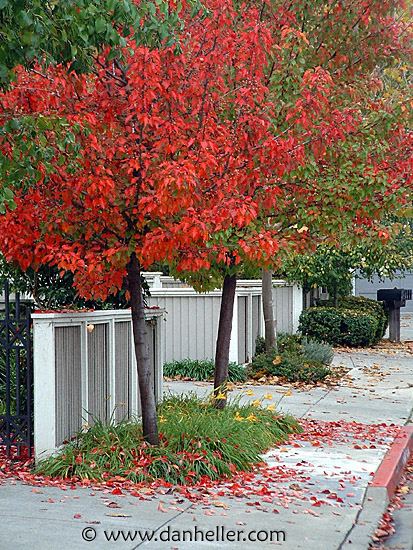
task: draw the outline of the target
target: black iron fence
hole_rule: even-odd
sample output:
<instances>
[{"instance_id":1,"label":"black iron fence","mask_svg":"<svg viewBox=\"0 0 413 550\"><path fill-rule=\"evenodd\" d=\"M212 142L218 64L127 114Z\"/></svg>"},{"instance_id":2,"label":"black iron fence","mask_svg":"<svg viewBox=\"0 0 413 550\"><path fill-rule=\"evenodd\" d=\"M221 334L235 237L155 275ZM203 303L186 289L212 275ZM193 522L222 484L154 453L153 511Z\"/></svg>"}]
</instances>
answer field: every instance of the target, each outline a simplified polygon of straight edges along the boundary
<instances>
[{"instance_id":1,"label":"black iron fence","mask_svg":"<svg viewBox=\"0 0 413 550\"><path fill-rule=\"evenodd\" d=\"M0 446L6 446L7 457L12 455L20 458L24 453L31 457L33 440L33 424L32 420L33 398L32 382L33 368L31 337L31 322L30 309L27 304L22 304L18 292L12 299L10 295L8 281L5 285L4 300L0 307Z\"/></svg>"}]
</instances>

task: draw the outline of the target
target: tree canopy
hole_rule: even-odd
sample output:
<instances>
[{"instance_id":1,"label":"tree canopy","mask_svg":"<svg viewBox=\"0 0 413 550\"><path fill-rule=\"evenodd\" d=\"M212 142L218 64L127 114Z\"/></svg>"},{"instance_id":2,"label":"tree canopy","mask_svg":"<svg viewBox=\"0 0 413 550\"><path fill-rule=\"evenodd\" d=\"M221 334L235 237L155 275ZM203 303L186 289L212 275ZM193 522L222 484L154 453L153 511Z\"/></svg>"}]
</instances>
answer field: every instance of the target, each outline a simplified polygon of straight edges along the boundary
<instances>
[{"instance_id":1,"label":"tree canopy","mask_svg":"<svg viewBox=\"0 0 413 550\"><path fill-rule=\"evenodd\" d=\"M400 59L411 56L408 24L393 18L394 1L358 0L347 5L340 1L303 3L299 0L240 3L223 0L209 0L204 3L211 16L206 19L185 5L179 13L182 29L181 51L166 43L163 48L151 48L130 34L114 58L111 47L102 50L89 74L69 72L66 65L34 66L34 70L16 69L16 82L0 96L2 175L14 195L15 205L0 220L0 246L7 259L16 259L24 269L48 262L73 273L76 286L83 296L104 298L128 281L133 303L143 319L139 267L166 260L176 272L204 288L224 277L224 325L230 325L232 302L225 297L227 287L233 290L237 271L243 262L268 267L279 264L283 256L292 250L302 253L322 239L333 243L343 237L357 241L371 234L386 238L380 217L411 198L412 168L409 90L388 100L377 67L393 67L395 51ZM45 130L27 143L27 120ZM225 351L221 364L225 380Z\"/></svg>"},{"instance_id":2,"label":"tree canopy","mask_svg":"<svg viewBox=\"0 0 413 550\"><path fill-rule=\"evenodd\" d=\"M89 72L92 68L93 59L106 46L110 46L109 57L115 58L118 53L118 46L126 47L126 39L132 35L140 43L149 46L171 45L175 43L179 29L179 7L171 11L167 3L162 0L155 3L150 1L134 2L130 0L0 0L0 86L6 86L16 78L14 70L17 66L31 67L40 62L45 66L49 64L69 64L69 70L80 72Z\"/></svg>"}]
</instances>

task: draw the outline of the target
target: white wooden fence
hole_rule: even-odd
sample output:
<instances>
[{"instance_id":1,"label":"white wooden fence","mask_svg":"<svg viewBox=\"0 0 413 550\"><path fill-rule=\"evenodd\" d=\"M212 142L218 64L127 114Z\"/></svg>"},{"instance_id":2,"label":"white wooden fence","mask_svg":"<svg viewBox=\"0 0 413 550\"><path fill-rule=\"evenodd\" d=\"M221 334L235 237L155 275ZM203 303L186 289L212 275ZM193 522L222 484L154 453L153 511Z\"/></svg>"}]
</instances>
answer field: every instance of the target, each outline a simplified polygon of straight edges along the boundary
<instances>
[{"instance_id":1,"label":"white wooden fence","mask_svg":"<svg viewBox=\"0 0 413 550\"><path fill-rule=\"evenodd\" d=\"M303 308L303 293L302 288L295 284L289 285L283 280L273 280L273 295L274 315L277 325L276 327L278 332L293 334L297 331L299 318Z\"/></svg>"},{"instance_id":2,"label":"white wooden fence","mask_svg":"<svg viewBox=\"0 0 413 550\"><path fill-rule=\"evenodd\" d=\"M94 418L118 420L140 415L140 407L130 310L106 310L98 311L33 314L34 338L34 441L36 458L49 454L71 437L84 425L93 423ZM152 295L148 300L150 306L157 309L147 309L155 395L159 401L162 396L162 367L164 362L187 358L200 359L214 358L221 298L221 290L201 294L180 282L159 273L145 273ZM240 280L237 285L230 349L230 360L243 364L254 355L256 337L263 334L263 322L260 280ZM298 286L286 285L285 281L273 281L273 292L275 315L278 332L295 332L302 307L302 293Z\"/></svg>"},{"instance_id":3,"label":"white wooden fence","mask_svg":"<svg viewBox=\"0 0 413 550\"><path fill-rule=\"evenodd\" d=\"M165 310L166 327L163 336L163 345L166 362L188 358L195 359L214 358L222 290L216 290L206 293L197 293L190 286L158 273L144 273L150 289L151 296L147 299L150 306L157 306ZM263 336L264 327L262 309L262 291L261 280L238 280L236 291L230 349L230 360L241 364L250 360L254 353L256 336ZM296 331L303 301L301 289L296 285L288 285L282 280L273 280L273 296L275 316L277 323L277 331L292 333Z\"/></svg>"},{"instance_id":4,"label":"white wooden fence","mask_svg":"<svg viewBox=\"0 0 413 550\"><path fill-rule=\"evenodd\" d=\"M46 456L71 437L85 424L92 424L95 418L120 420L125 417L131 417L140 415L140 404L130 310L106 310L102 311L56 313L33 313L34 361L34 437L35 457ZM163 311L154 309L146 311L155 394L158 401L162 396L162 369L164 361L162 340L163 320Z\"/></svg>"}]
</instances>

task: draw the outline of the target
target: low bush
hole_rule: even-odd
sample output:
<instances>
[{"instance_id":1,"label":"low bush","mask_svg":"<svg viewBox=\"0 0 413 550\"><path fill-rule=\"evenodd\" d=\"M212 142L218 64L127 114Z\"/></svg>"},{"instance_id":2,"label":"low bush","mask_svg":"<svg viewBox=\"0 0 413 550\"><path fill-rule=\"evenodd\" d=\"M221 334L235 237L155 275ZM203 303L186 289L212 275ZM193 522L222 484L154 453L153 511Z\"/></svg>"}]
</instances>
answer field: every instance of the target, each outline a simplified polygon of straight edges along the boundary
<instances>
[{"instance_id":1,"label":"low bush","mask_svg":"<svg viewBox=\"0 0 413 550\"><path fill-rule=\"evenodd\" d=\"M277 338L278 354L283 355L302 355L301 335L290 334L284 333L278 333Z\"/></svg>"},{"instance_id":2,"label":"low bush","mask_svg":"<svg viewBox=\"0 0 413 550\"><path fill-rule=\"evenodd\" d=\"M216 409L208 399L203 399L191 394L166 398L158 408L158 414L161 443L159 447L148 446L142 439L141 423L124 421L119 424L97 422L85 432L81 432L55 455L39 462L36 469L37 473L54 478L90 479L102 482L108 479L127 480L134 482L152 482L160 479L173 484L189 484L208 479L214 480L230 476L238 471L251 471L262 462L261 454L269 448L286 440L289 434L303 431L294 417L278 415L273 409L274 405L265 408L252 404L241 405L238 400L230 401L223 410Z\"/></svg>"},{"instance_id":3,"label":"low bush","mask_svg":"<svg viewBox=\"0 0 413 550\"><path fill-rule=\"evenodd\" d=\"M344 296L339 298L338 307L343 309L360 311L362 313L367 313L376 317L378 322L376 333L374 337L373 344L379 342L383 337L387 329L388 323L388 310L383 302L378 301L366 298L362 296L357 297L353 296ZM333 307L333 299L317 301L317 306L324 307Z\"/></svg>"},{"instance_id":4,"label":"low bush","mask_svg":"<svg viewBox=\"0 0 413 550\"><path fill-rule=\"evenodd\" d=\"M256 340L255 341L255 350L254 355L260 355L260 354L265 352L265 338L261 336L257 336Z\"/></svg>"},{"instance_id":5,"label":"low bush","mask_svg":"<svg viewBox=\"0 0 413 550\"><path fill-rule=\"evenodd\" d=\"M171 363L165 363L163 369L164 376L174 378L178 376L184 378L189 378L200 381L210 379L214 377L215 364L213 360L206 359L204 360L197 360L186 359L179 361L175 361ZM228 380L231 382L242 382L247 379L246 368L233 362L230 362L228 366Z\"/></svg>"},{"instance_id":6,"label":"low bush","mask_svg":"<svg viewBox=\"0 0 413 550\"><path fill-rule=\"evenodd\" d=\"M375 341L377 334L379 321L375 315L357 310L351 310L339 308L327 307L315 307L303 311L300 316L298 329L303 335L321 342L326 342L332 345L358 346L367 347L372 345Z\"/></svg>"},{"instance_id":7,"label":"low bush","mask_svg":"<svg viewBox=\"0 0 413 550\"><path fill-rule=\"evenodd\" d=\"M249 367L249 374L254 378L258 379L264 376L277 376L285 378L288 382L315 382L323 380L326 376L330 375L331 371L326 365L330 364L334 355L331 346L314 341L299 335L279 334L277 338L278 351L274 350L271 354L267 355L264 352L254 357Z\"/></svg>"},{"instance_id":8,"label":"low bush","mask_svg":"<svg viewBox=\"0 0 413 550\"><path fill-rule=\"evenodd\" d=\"M304 383L322 381L327 375L331 374L331 370L321 362L313 360L308 360L305 356L293 355L291 356L286 356L282 357L280 363L277 365L278 369L278 376L283 376L288 382L306 382Z\"/></svg>"}]
</instances>

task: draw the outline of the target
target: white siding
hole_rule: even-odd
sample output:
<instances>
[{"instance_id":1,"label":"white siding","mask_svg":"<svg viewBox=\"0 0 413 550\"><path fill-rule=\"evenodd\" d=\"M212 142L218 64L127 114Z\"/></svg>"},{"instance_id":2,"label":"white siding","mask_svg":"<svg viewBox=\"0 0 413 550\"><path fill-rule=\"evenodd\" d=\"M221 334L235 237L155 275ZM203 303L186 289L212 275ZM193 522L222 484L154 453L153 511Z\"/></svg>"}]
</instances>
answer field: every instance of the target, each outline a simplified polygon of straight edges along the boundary
<instances>
[{"instance_id":1,"label":"white siding","mask_svg":"<svg viewBox=\"0 0 413 550\"><path fill-rule=\"evenodd\" d=\"M213 358L215 353L215 343L217 335L220 305L220 292L208 295L195 293L192 289L184 289L180 291L176 289L154 289L150 291L152 295L147 301L150 306L158 306L165 311L165 329L163 333L163 347L165 354L165 361L170 362L186 358L197 359Z\"/></svg>"},{"instance_id":2,"label":"white siding","mask_svg":"<svg viewBox=\"0 0 413 550\"><path fill-rule=\"evenodd\" d=\"M413 272L403 277L400 275L393 279L384 279L384 281L380 281L378 277L374 276L371 282L365 279L355 279L355 295L377 300L377 291L380 289L391 289L396 288L413 289ZM407 300L405 307L401 308L401 313L409 313L413 312L413 300Z\"/></svg>"}]
</instances>

